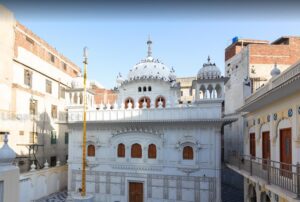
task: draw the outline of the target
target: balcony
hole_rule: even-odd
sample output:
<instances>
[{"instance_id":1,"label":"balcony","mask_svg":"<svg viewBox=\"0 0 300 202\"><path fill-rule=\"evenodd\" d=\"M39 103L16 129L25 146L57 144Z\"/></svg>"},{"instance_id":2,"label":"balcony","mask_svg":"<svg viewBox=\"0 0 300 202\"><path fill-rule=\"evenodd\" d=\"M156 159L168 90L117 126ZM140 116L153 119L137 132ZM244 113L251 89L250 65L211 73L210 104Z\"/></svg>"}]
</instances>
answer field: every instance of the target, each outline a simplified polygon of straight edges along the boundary
<instances>
[{"instance_id":1,"label":"balcony","mask_svg":"<svg viewBox=\"0 0 300 202\"><path fill-rule=\"evenodd\" d=\"M297 165L287 164L279 162L261 158L244 155L241 156L237 155L231 155L229 158L229 167L237 172L241 174L245 177L252 176L257 177L263 180L266 184L270 185L274 185L284 190L295 194L297 199L300 199L300 164L298 163Z\"/></svg>"},{"instance_id":2,"label":"balcony","mask_svg":"<svg viewBox=\"0 0 300 202\"><path fill-rule=\"evenodd\" d=\"M213 107L215 106L206 106L204 107L184 107L180 108L142 109L123 109L101 110L88 110L86 113L86 121L89 122L126 122L142 122L163 121L167 122L169 121L173 122L180 121L195 121L214 122L218 122L229 121L222 118L221 110ZM83 122L83 111L69 111L68 114L64 113L59 113L59 121L62 122L67 121L68 123Z\"/></svg>"}]
</instances>

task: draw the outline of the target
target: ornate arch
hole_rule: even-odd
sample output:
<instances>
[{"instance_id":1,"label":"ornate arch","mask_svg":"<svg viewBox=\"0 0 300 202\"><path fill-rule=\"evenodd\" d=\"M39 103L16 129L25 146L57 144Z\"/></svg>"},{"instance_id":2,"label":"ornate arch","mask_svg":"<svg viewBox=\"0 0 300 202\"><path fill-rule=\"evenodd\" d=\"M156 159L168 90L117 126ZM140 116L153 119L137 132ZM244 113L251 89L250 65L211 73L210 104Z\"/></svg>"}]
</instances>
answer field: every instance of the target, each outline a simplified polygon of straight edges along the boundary
<instances>
[{"instance_id":1,"label":"ornate arch","mask_svg":"<svg viewBox=\"0 0 300 202\"><path fill-rule=\"evenodd\" d=\"M159 103L161 100L162 104L162 107L165 108L166 104L166 100L164 96L159 95L159 96L156 97L155 102L155 107L158 108L159 107Z\"/></svg>"},{"instance_id":2,"label":"ornate arch","mask_svg":"<svg viewBox=\"0 0 300 202\"><path fill-rule=\"evenodd\" d=\"M292 120L291 122L290 118L280 118L282 119L278 119L278 120L275 124L275 134L273 138L273 142L275 142L277 140L279 132L279 130L285 128L290 128L288 127L292 128Z\"/></svg>"}]
</instances>

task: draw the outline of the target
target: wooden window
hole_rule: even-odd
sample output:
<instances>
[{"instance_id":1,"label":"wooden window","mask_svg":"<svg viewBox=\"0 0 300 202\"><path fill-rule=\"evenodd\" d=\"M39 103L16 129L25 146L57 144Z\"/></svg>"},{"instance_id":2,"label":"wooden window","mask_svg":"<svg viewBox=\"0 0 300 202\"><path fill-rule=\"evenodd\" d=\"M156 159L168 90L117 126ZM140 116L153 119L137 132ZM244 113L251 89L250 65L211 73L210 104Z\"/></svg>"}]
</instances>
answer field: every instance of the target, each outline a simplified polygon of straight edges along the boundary
<instances>
[{"instance_id":1,"label":"wooden window","mask_svg":"<svg viewBox=\"0 0 300 202\"><path fill-rule=\"evenodd\" d=\"M32 86L32 72L28 70L24 69L24 84L30 87Z\"/></svg>"},{"instance_id":2,"label":"wooden window","mask_svg":"<svg viewBox=\"0 0 300 202\"><path fill-rule=\"evenodd\" d=\"M37 108L38 104L38 101L33 99L30 99L30 105L29 103L30 106L29 107L30 115L37 115L37 111L38 107Z\"/></svg>"},{"instance_id":3,"label":"wooden window","mask_svg":"<svg viewBox=\"0 0 300 202\"><path fill-rule=\"evenodd\" d=\"M52 105L51 108L51 114L52 118L57 118L57 106L56 105Z\"/></svg>"},{"instance_id":4,"label":"wooden window","mask_svg":"<svg viewBox=\"0 0 300 202\"><path fill-rule=\"evenodd\" d=\"M49 53L49 57L51 62L54 63L55 61L55 56L51 53Z\"/></svg>"},{"instance_id":5,"label":"wooden window","mask_svg":"<svg viewBox=\"0 0 300 202\"><path fill-rule=\"evenodd\" d=\"M46 79L46 92L51 94L52 92L52 82L51 81Z\"/></svg>"},{"instance_id":6,"label":"wooden window","mask_svg":"<svg viewBox=\"0 0 300 202\"><path fill-rule=\"evenodd\" d=\"M256 149L255 146L256 148L255 143L255 133L250 133L250 155L253 157L257 156L256 155Z\"/></svg>"},{"instance_id":7,"label":"wooden window","mask_svg":"<svg viewBox=\"0 0 300 202\"><path fill-rule=\"evenodd\" d=\"M52 167L56 166L56 161L57 163L56 158L56 156L51 156L50 159L50 167Z\"/></svg>"},{"instance_id":8,"label":"wooden window","mask_svg":"<svg viewBox=\"0 0 300 202\"><path fill-rule=\"evenodd\" d=\"M266 131L262 133L262 151L263 165L263 169L267 169L267 166L269 162L270 158L270 135L269 131Z\"/></svg>"},{"instance_id":9,"label":"wooden window","mask_svg":"<svg viewBox=\"0 0 300 202\"><path fill-rule=\"evenodd\" d=\"M190 146L185 146L183 149L183 159L186 160L193 160L193 154L194 156L193 152L193 148Z\"/></svg>"},{"instance_id":10,"label":"wooden window","mask_svg":"<svg viewBox=\"0 0 300 202\"><path fill-rule=\"evenodd\" d=\"M117 150L118 154L117 152L118 157L122 158L125 157L125 145L121 143L118 145L118 152Z\"/></svg>"},{"instance_id":11,"label":"wooden window","mask_svg":"<svg viewBox=\"0 0 300 202\"><path fill-rule=\"evenodd\" d=\"M69 142L69 133L67 132L65 132L65 144L68 144Z\"/></svg>"},{"instance_id":12,"label":"wooden window","mask_svg":"<svg viewBox=\"0 0 300 202\"><path fill-rule=\"evenodd\" d=\"M142 149L141 145L136 143L137 144L133 144L131 148L131 157L134 158L142 158Z\"/></svg>"},{"instance_id":13,"label":"wooden window","mask_svg":"<svg viewBox=\"0 0 300 202\"><path fill-rule=\"evenodd\" d=\"M67 69L67 64L63 62L62 63L62 67L65 72Z\"/></svg>"},{"instance_id":14,"label":"wooden window","mask_svg":"<svg viewBox=\"0 0 300 202\"><path fill-rule=\"evenodd\" d=\"M166 102L164 97L161 96L157 98L155 102L155 107L157 108L159 106L159 102L163 103L162 104L162 107L165 108Z\"/></svg>"},{"instance_id":15,"label":"wooden window","mask_svg":"<svg viewBox=\"0 0 300 202\"><path fill-rule=\"evenodd\" d=\"M32 45L34 45L34 43L33 39L29 38L31 37L26 36L26 41L30 43Z\"/></svg>"},{"instance_id":16,"label":"wooden window","mask_svg":"<svg viewBox=\"0 0 300 202\"><path fill-rule=\"evenodd\" d=\"M88 151L87 152L87 156L92 157L96 156L95 155L95 146L93 145L88 145L87 149Z\"/></svg>"},{"instance_id":17,"label":"wooden window","mask_svg":"<svg viewBox=\"0 0 300 202\"><path fill-rule=\"evenodd\" d=\"M51 144L56 144L57 142L57 138L56 131L51 131Z\"/></svg>"},{"instance_id":18,"label":"wooden window","mask_svg":"<svg viewBox=\"0 0 300 202\"><path fill-rule=\"evenodd\" d=\"M65 87L61 86L59 86L59 98L63 98L64 100L65 96Z\"/></svg>"},{"instance_id":19,"label":"wooden window","mask_svg":"<svg viewBox=\"0 0 300 202\"><path fill-rule=\"evenodd\" d=\"M151 159L156 159L156 145L152 144L150 144L148 148L148 158Z\"/></svg>"}]
</instances>

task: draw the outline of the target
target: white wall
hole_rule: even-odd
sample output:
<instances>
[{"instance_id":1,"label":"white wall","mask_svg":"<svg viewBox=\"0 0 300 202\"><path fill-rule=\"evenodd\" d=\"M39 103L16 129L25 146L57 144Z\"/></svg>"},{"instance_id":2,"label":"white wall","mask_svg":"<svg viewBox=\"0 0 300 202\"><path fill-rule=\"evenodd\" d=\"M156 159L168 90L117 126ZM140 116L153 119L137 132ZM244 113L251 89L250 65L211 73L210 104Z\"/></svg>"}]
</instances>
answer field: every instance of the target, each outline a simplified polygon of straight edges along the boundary
<instances>
[{"instance_id":1,"label":"white wall","mask_svg":"<svg viewBox=\"0 0 300 202\"><path fill-rule=\"evenodd\" d=\"M67 188L67 177L68 179L67 172L67 167L66 165L64 166L60 166L46 169L38 170L21 174L20 177L19 185L20 189L20 196L19 201L22 202L31 202L32 200L36 200L49 195L56 192L63 190Z\"/></svg>"}]
</instances>

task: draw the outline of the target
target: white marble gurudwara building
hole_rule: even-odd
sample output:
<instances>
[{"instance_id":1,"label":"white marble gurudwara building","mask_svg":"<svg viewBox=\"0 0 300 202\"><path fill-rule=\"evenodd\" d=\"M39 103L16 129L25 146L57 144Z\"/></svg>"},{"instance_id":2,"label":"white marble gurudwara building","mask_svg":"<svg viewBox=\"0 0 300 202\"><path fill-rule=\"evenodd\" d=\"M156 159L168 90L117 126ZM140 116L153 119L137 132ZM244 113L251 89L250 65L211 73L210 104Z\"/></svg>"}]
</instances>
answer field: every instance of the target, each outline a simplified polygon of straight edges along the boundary
<instances>
[{"instance_id":1,"label":"white marble gurudwara building","mask_svg":"<svg viewBox=\"0 0 300 202\"><path fill-rule=\"evenodd\" d=\"M114 106L108 105L93 106L93 94L87 90L88 101L87 118L87 192L93 194L96 201L119 202L128 201L132 202L153 201L179 201L183 202L202 201L221 201L221 185L220 181L221 165L221 126L234 120L224 119L222 115L222 104L224 100L224 84L227 79L222 76L217 66L208 60L199 71L197 77L193 82L192 89L196 94L194 101L190 104L179 104L180 93L180 84L176 82L175 70L169 68L162 62L153 58L151 49L152 41L148 39L148 55L130 70L126 78L119 74L117 78L118 99ZM73 103L72 91L77 93L83 90L83 77L78 77L73 80L70 99L70 105L68 110L69 146L68 195L74 194L81 188L83 104Z\"/></svg>"}]
</instances>

